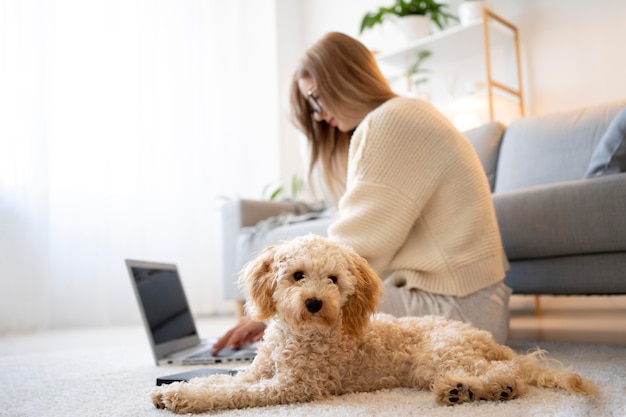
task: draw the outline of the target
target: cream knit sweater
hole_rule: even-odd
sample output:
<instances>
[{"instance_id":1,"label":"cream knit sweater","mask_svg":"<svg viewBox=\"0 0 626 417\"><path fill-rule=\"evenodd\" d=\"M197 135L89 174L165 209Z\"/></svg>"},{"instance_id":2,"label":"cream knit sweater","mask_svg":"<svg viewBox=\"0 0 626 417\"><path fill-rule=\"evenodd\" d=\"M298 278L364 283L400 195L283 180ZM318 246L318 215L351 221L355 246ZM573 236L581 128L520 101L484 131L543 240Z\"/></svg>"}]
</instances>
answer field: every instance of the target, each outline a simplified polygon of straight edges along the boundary
<instances>
[{"instance_id":1,"label":"cream knit sweater","mask_svg":"<svg viewBox=\"0 0 626 417\"><path fill-rule=\"evenodd\" d=\"M367 115L355 131L350 143L346 191L339 203L339 216L329 229L329 238L353 247L384 278L390 275L398 285L444 295L464 296L503 280L508 263L504 254L498 226L487 180L480 162L470 143L453 127L449 121L429 104L420 100L398 97L388 101Z\"/></svg>"}]
</instances>

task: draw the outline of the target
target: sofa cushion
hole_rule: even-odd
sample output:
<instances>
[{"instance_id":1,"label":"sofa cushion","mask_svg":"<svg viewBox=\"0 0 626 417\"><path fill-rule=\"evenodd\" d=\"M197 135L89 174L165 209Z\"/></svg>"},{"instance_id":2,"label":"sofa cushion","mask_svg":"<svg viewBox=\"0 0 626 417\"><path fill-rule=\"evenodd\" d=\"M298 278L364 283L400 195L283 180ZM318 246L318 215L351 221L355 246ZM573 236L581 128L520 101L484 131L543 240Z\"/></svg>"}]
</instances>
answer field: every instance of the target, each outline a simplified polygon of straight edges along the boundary
<instances>
[{"instance_id":1,"label":"sofa cushion","mask_svg":"<svg viewBox=\"0 0 626 417\"><path fill-rule=\"evenodd\" d=\"M626 106L613 120L600 140L596 147L587 170L585 174L585 178L622 172L626 172Z\"/></svg>"},{"instance_id":2,"label":"sofa cushion","mask_svg":"<svg viewBox=\"0 0 626 417\"><path fill-rule=\"evenodd\" d=\"M603 253L626 252L626 173L583 179L494 194L493 200L506 254L510 261Z\"/></svg>"},{"instance_id":3,"label":"sofa cushion","mask_svg":"<svg viewBox=\"0 0 626 417\"><path fill-rule=\"evenodd\" d=\"M626 102L617 102L606 105L590 107L572 111L540 116L526 117L513 121L507 128L502 141L496 176L495 193L583 178L597 144L611 122L624 107Z\"/></svg>"},{"instance_id":4,"label":"sofa cushion","mask_svg":"<svg viewBox=\"0 0 626 417\"><path fill-rule=\"evenodd\" d=\"M501 141L505 128L503 124L499 122L490 122L476 128L463 132L465 136L473 146L481 162L487 176L491 190L493 191L495 183L495 179L499 152Z\"/></svg>"},{"instance_id":5,"label":"sofa cushion","mask_svg":"<svg viewBox=\"0 0 626 417\"><path fill-rule=\"evenodd\" d=\"M626 268L626 252L617 252L615 253L606 253L548 258L521 260L511 262L511 267L506 276L505 283L512 288L515 294L554 294L559 295L566 294L571 295L578 294L585 295L626 294L626 279L621 279Z\"/></svg>"}]
</instances>

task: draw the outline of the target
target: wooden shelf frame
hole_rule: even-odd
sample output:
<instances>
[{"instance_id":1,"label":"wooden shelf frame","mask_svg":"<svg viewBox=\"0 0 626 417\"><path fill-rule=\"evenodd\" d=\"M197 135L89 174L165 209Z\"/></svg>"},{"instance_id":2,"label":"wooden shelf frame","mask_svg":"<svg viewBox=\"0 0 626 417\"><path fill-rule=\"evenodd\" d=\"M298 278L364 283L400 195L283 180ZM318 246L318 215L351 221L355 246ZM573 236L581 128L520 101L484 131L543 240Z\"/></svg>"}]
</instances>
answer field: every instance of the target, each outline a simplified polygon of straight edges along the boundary
<instances>
[{"instance_id":1,"label":"wooden shelf frame","mask_svg":"<svg viewBox=\"0 0 626 417\"><path fill-rule=\"evenodd\" d=\"M414 59L417 52L424 50L444 51L449 56L442 58L441 54L436 53L428 59L430 64L437 66L442 60L450 61L450 50L460 59L467 55L475 55L476 48L479 47L482 40L485 69L485 82L488 101L488 108L489 120L494 121L495 117L494 91L499 90L510 96L518 103L520 117L525 115L523 94L519 34L517 27L510 22L504 19L487 8L483 8L481 19L465 25L458 25L436 33L424 38L421 38L387 52L377 54L377 60L399 68L407 68ZM511 42L511 36L514 49L514 54L517 83L517 88L496 80L493 75L492 46L504 42ZM490 32L490 28L501 29Z\"/></svg>"},{"instance_id":2,"label":"wooden shelf frame","mask_svg":"<svg viewBox=\"0 0 626 417\"><path fill-rule=\"evenodd\" d=\"M525 116L522 84L520 51L518 30L516 26L492 12L488 8L483 8L483 15L482 19L486 76L487 90L489 113L489 118L492 122L495 117L495 113L493 95L494 89L499 89L517 98L519 107L520 116ZM493 78L492 69L491 48L489 28L490 18L509 29L512 33L514 38L515 55L517 74L517 88L510 87L503 83L497 81Z\"/></svg>"}]
</instances>

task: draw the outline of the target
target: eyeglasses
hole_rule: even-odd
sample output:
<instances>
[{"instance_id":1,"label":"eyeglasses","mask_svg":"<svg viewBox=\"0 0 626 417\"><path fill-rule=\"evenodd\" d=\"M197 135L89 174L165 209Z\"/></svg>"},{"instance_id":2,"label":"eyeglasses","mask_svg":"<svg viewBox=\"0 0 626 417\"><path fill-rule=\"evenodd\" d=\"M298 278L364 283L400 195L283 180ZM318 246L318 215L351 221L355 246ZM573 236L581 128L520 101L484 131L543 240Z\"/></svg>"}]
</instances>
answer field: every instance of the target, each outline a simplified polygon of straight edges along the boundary
<instances>
[{"instance_id":1,"label":"eyeglasses","mask_svg":"<svg viewBox=\"0 0 626 417\"><path fill-rule=\"evenodd\" d=\"M306 92L306 100L310 108L311 115L312 114L316 114L321 116L323 113L323 109L318 96L314 94L315 87L313 87Z\"/></svg>"}]
</instances>

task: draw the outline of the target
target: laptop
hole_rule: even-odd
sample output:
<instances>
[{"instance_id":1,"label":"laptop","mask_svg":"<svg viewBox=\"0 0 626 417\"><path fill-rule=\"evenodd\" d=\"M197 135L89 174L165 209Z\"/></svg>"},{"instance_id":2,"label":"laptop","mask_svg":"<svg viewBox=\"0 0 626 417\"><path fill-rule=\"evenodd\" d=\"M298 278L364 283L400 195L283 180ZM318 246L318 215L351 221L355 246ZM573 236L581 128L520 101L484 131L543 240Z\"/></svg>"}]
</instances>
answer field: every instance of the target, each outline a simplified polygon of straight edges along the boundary
<instances>
[{"instance_id":1,"label":"laptop","mask_svg":"<svg viewBox=\"0 0 626 417\"><path fill-rule=\"evenodd\" d=\"M217 336L210 339L201 339L198 335L193 317L191 313L178 271L177 266L173 264L131 260L125 260L151 347L157 365L202 365L244 362L252 360L256 354L257 343L246 345L238 350L224 349L215 356L211 353L213 344L217 341Z\"/></svg>"},{"instance_id":2,"label":"laptop","mask_svg":"<svg viewBox=\"0 0 626 417\"><path fill-rule=\"evenodd\" d=\"M191 378L205 377L216 374L224 374L232 376L236 375L241 369L228 369L206 368L201 368L203 369L198 369L170 375L158 377L157 376L156 383L157 386L170 384L174 382L188 382Z\"/></svg>"}]
</instances>

